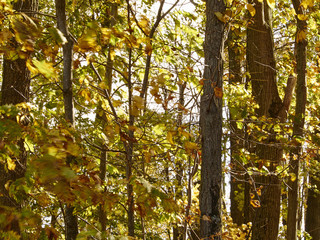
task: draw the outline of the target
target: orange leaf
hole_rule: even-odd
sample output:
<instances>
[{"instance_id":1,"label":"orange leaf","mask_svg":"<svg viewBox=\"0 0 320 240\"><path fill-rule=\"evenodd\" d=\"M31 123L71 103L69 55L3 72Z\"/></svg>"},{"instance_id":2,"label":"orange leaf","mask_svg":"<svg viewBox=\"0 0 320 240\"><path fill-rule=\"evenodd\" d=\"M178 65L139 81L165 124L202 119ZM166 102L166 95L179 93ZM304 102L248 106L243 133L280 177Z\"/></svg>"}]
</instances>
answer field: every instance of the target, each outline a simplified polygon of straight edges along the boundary
<instances>
[{"instance_id":1,"label":"orange leaf","mask_svg":"<svg viewBox=\"0 0 320 240\"><path fill-rule=\"evenodd\" d=\"M223 93L222 88L216 87L214 89L215 96L218 98L222 98L223 97Z\"/></svg>"}]
</instances>

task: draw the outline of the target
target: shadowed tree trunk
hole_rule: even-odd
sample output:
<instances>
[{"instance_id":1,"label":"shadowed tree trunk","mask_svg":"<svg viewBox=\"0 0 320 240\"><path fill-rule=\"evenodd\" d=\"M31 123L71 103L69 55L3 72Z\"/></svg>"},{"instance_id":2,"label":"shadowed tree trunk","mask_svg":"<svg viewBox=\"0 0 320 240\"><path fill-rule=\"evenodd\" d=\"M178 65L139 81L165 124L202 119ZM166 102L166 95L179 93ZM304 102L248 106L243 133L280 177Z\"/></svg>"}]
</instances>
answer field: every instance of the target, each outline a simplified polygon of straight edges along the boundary
<instances>
[{"instance_id":1,"label":"shadowed tree trunk","mask_svg":"<svg viewBox=\"0 0 320 240\"><path fill-rule=\"evenodd\" d=\"M313 240L314 239L320 239L320 213L319 215L320 209L320 196L319 192L320 186L320 176L319 172L314 171L310 173L309 178L309 182L312 187L308 190L307 203L306 219L305 226L305 230L309 233ZM316 158L316 160L319 165L320 159L319 154Z\"/></svg>"},{"instance_id":2,"label":"shadowed tree trunk","mask_svg":"<svg viewBox=\"0 0 320 240\"><path fill-rule=\"evenodd\" d=\"M306 87L306 51L307 43L306 39L300 39L298 38L300 31L307 31L307 25L306 21L302 21L297 16L296 52L296 71L297 75L296 98L296 103L294 123L293 132L293 137L303 137L303 133L305 118L306 96L307 96ZM288 206L287 229L287 240L297 240L297 225L298 195L299 167L299 163L301 155L301 143L297 143L297 146L292 150L290 160L290 167L289 172L294 174L296 176L294 181L289 180L288 187ZM292 0L293 5L295 10L297 14L303 14L303 10L300 6L300 0ZM318 239L317 237L312 239Z\"/></svg>"},{"instance_id":3,"label":"shadowed tree trunk","mask_svg":"<svg viewBox=\"0 0 320 240\"><path fill-rule=\"evenodd\" d=\"M107 87L107 94L111 95L112 84L113 62L110 54L113 47L110 43L108 46L107 64L106 67L105 79ZM112 27L115 25L117 16L117 3L108 3L106 7L104 27ZM102 149L100 155L100 178L102 183L104 183L106 175L107 152L103 143L101 147ZM101 227L102 237L106 237L104 235L106 231L106 223L107 217L105 208L103 203L99 205L99 220ZM108 122L104 112L101 118L102 128L103 130ZM102 111L101 102L100 102L98 107L98 111ZM96 115L99 116L99 113Z\"/></svg>"},{"instance_id":4,"label":"shadowed tree trunk","mask_svg":"<svg viewBox=\"0 0 320 240\"><path fill-rule=\"evenodd\" d=\"M58 29L63 33L67 40L67 41L63 46L63 94L65 114L65 119L74 127L74 110L73 101L72 78L72 71L73 49L73 41L68 31L66 19L66 5L65 0L55 0L56 8L56 13ZM65 209L65 220L66 236L66 240L75 240L78 234L78 224L77 217L74 212L75 208L69 203L67 203ZM70 164L73 158L72 156L67 156L67 163Z\"/></svg>"},{"instance_id":5,"label":"shadowed tree trunk","mask_svg":"<svg viewBox=\"0 0 320 240\"><path fill-rule=\"evenodd\" d=\"M243 170L239 163L239 154L240 154L239 150L242 146L240 139L245 133L237 128L236 119L230 110L229 116L230 124L230 135L231 163L231 170L230 191L231 211L231 215L233 222L239 225L244 224L244 217L243 210L240 205L240 201L244 202L244 198L241 196L244 196L244 178L241 173ZM234 84L241 83L242 80L241 75L241 70L240 49L238 45L237 45L240 38L236 31L230 30L228 38L228 44L229 66L229 84Z\"/></svg>"},{"instance_id":6,"label":"shadowed tree trunk","mask_svg":"<svg viewBox=\"0 0 320 240\"><path fill-rule=\"evenodd\" d=\"M249 2L255 6L256 13L252 18L247 28L247 62L252 84L252 93L259 106L256 112L259 117L265 116L274 120L275 124L280 119L282 123L286 118L287 113L291 100L293 87L295 83L294 78L289 76L284 101L280 99L277 87L272 26L272 11L265 0L261 2L255 0ZM281 192L280 181L274 173L281 160L283 152L281 147L275 143L277 142L275 134L271 127L268 133L269 137L264 141L256 144L255 149L255 153L259 159L268 169L271 174L267 176L260 175L253 178L254 182L251 184L254 190L262 186L261 196L260 197L255 190L254 193L261 207L246 206L252 214L249 218L252 222L252 240L264 240L277 239L280 213L280 196Z\"/></svg>"},{"instance_id":7,"label":"shadowed tree trunk","mask_svg":"<svg viewBox=\"0 0 320 240\"><path fill-rule=\"evenodd\" d=\"M201 98L200 115L200 123L202 138L202 159L201 172L200 195L200 212L201 210L200 227L201 237L206 238L210 237L216 239L221 239L221 191L222 177L221 154L222 148L221 144L222 132L222 86L223 64L222 56L224 49L224 23L219 20L214 13L218 12L223 13L225 9L224 1L216 0L208 0L206 3L206 25L204 49L205 57L204 83L203 88L203 94Z\"/></svg>"},{"instance_id":8,"label":"shadowed tree trunk","mask_svg":"<svg viewBox=\"0 0 320 240\"><path fill-rule=\"evenodd\" d=\"M26 66L27 59L23 59L19 58L15 60L9 59L5 56L3 62L3 64L1 94L1 105L12 104L14 105L20 103L29 101L30 81L30 73ZM23 177L26 171L27 159L27 153L24 147L24 140L20 139L18 143L20 154L15 160L17 163L14 170L8 170L6 166L1 162L0 167L0 205L13 208L19 210L21 206L13 197L9 196L8 190L5 188L5 184L9 181L13 182L22 177ZM15 11L24 12L36 11L38 4L37 0L24 0L26 1L18 0L13 6ZM7 231L13 231L20 235L19 219L15 218L12 221L7 223L8 224L6 228ZM17 45L16 39L12 39L12 44Z\"/></svg>"}]
</instances>

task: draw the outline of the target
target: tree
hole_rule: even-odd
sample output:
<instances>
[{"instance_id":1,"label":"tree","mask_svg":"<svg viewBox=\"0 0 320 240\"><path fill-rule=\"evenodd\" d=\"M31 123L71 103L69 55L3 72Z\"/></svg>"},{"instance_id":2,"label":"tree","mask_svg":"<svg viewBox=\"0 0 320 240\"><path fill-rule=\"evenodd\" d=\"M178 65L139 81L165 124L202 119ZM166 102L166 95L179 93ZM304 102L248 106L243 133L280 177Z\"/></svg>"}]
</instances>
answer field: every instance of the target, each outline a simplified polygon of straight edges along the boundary
<instances>
[{"instance_id":1,"label":"tree","mask_svg":"<svg viewBox=\"0 0 320 240\"><path fill-rule=\"evenodd\" d=\"M289 76L284 100L282 101L279 95L276 77L276 65L275 61L272 22L272 10L269 1L252 1L249 3L254 5L255 11L250 13L253 16L247 28L247 60L248 70L252 87L252 93L259 107L256 112L259 117L266 117L271 119L271 126L275 124L279 119L283 122L286 118L292 96L292 92L295 81ZM280 212L280 195L281 191L279 178L274 174L269 174L266 176L261 175L254 178L254 183L251 183L254 190L253 193L259 204L255 206L254 201L250 200L254 208L249 217L253 224L252 229L252 239L276 239L278 235ZM263 165L268 166L268 172L274 173L281 160L283 152L282 148L276 145L277 140L272 128L268 132L267 141L256 143L254 152ZM262 187L262 193L256 190ZM246 207L249 207L248 202Z\"/></svg>"},{"instance_id":2,"label":"tree","mask_svg":"<svg viewBox=\"0 0 320 240\"><path fill-rule=\"evenodd\" d=\"M202 148L201 183L200 184L200 229L202 238L213 237L216 239L221 239L221 195L222 173L221 159L222 117L222 86L223 64L222 56L224 49L224 31L225 23L218 18L216 14L222 14L225 10L225 5L223 1L209 0L206 4L206 24L204 50L205 56L205 64L203 90L203 94L201 98L200 123L202 139L201 138Z\"/></svg>"},{"instance_id":3,"label":"tree","mask_svg":"<svg viewBox=\"0 0 320 240\"><path fill-rule=\"evenodd\" d=\"M306 101L307 97L306 86L306 55L307 41L305 37L301 37L301 33L307 31L307 21L298 19L299 14L303 14L304 9L301 5L300 1L293 0L293 5L296 12L298 14L296 18L297 20L296 47L296 69L297 75L296 98L296 105L294 122L293 131L293 138L303 138L304 127L305 117ZM297 239L297 225L298 195L299 167L299 163L301 159L301 143L296 143L297 146L294 148L291 154L290 165L290 174L294 174L295 178L294 180L289 182L288 197L288 207L287 230L287 239L291 240Z\"/></svg>"},{"instance_id":4,"label":"tree","mask_svg":"<svg viewBox=\"0 0 320 240\"><path fill-rule=\"evenodd\" d=\"M21 103L29 102L30 84L30 73L26 65L30 52L26 51L20 53L16 51L13 56L4 56L3 67L1 93L1 105L15 105ZM23 177L26 171L28 156L24 144L24 138L19 138L16 143L19 149L17 153L8 158L7 162L1 162L0 169L0 205L3 206L12 208L14 210L19 211L21 207L21 202L13 197L9 192L8 182L10 184ZM16 11L18 16L13 24L17 35L23 30L28 34L23 37L21 35L19 40L12 38L8 47L9 49L23 44L24 41L30 40L30 41L34 40L31 34L32 29L30 27L32 11L36 11L38 3L36 0L28 0L24 1L16 1L12 7ZM7 222L6 231L13 231L20 235L19 218L16 216ZM26 117L24 121L21 117L18 125L15 126L19 129L19 125L26 126L31 123ZM29 16L24 23L18 12L22 13L26 12ZM9 123L11 121L15 122L15 119L7 119L8 123L7 124L17 124L15 123ZM28 110L26 107L23 107L26 115ZM13 166L8 165L12 161Z\"/></svg>"},{"instance_id":5,"label":"tree","mask_svg":"<svg viewBox=\"0 0 320 240\"><path fill-rule=\"evenodd\" d=\"M63 47L63 80L62 78L63 85L63 95L65 115L65 120L70 123L71 127L74 127L74 110L73 99L72 76L73 48L74 43L68 31L67 23L66 18L66 4L65 0L55 0L56 8L56 12L58 29L61 31L67 40ZM75 209L71 203L67 203L65 209L65 222L66 240L75 240L78 234L78 222L76 214L74 213ZM68 154L66 163L70 165L73 161L74 157Z\"/></svg>"}]
</instances>

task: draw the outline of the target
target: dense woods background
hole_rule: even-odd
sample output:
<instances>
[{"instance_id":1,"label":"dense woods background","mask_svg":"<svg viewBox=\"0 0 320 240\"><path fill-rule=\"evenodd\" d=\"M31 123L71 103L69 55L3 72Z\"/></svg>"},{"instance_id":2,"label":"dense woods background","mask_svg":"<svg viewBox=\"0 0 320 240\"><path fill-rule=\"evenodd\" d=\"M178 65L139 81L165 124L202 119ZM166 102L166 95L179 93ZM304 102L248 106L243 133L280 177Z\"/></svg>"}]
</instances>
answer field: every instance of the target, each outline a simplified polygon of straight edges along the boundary
<instances>
[{"instance_id":1,"label":"dense woods background","mask_svg":"<svg viewBox=\"0 0 320 240\"><path fill-rule=\"evenodd\" d=\"M180 239L251 239L262 240L285 239L320 239L320 165L319 161L320 129L319 95L320 79L320 19L319 2L312 0L214 0L201 1L177 0L125 0L96 1L68 0L43 1L39 0L0 0L1 103L0 108L0 239Z\"/></svg>"}]
</instances>

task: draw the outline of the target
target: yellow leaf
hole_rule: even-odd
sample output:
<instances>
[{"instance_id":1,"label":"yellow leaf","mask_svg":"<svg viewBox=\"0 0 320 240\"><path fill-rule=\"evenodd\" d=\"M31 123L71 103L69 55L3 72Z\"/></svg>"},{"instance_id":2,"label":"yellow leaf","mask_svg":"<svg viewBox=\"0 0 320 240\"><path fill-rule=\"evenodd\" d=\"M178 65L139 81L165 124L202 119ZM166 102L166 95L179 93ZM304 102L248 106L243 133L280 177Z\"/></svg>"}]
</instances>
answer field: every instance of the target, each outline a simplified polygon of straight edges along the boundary
<instances>
[{"instance_id":1,"label":"yellow leaf","mask_svg":"<svg viewBox=\"0 0 320 240\"><path fill-rule=\"evenodd\" d=\"M37 70L47 78L49 79L52 78L56 78L57 76L56 71L55 73L55 69L52 64L53 63L46 62L45 60L41 61L39 61L35 59L32 60L33 65L37 68ZM29 63L29 67L31 66Z\"/></svg>"},{"instance_id":2,"label":"yellow leaf","mask_svg":"<svg viewBox=\"0 0 320 240\"><path fill-rule=\"evenodd\" d=\"M301 7L302 5L304 9L307 9L309 7L313 7L314 3L314 0L303 0L300 5Z\"/></svg>"},{"instance_id":3,"label":"yellow leaf","mask_svg":"<svg viewBox=\"0 0 320 240\"><path fill-rule=\"evenodd\" d=\"M14 159L13 161L10 157L8 158L7 159L8 170L14 171L13 170L15 169L16 165L14 161Z\"/></svg>"},{"instance_id":4,"label":"yellow leaf","mask_svg":"<svg viewBox=\"0 0 320 240\"><path fill-rule=\"evenodd\" d=\"M252 16L254 16L256 13L256 11L253 5L251 4L247 4L247 8L251 15Z\"/></svg>"},{"instance_id":5,"label":"yellow leaf","mask_svg":"<svg viewBox=\"0 0 320 240\"><path fill-rule=\"evenodd\" d=\"M167 137L166 137L168 141L172 144L174 144L173 139L174 134L175 136L175 132L171 131L170 130L167 134Z\"/></svg>"},{"instance_id":6,"label":"yellow leaf","mask_svg":"<svg viewBox=\"0 0 320 240\"><path fill-rule=\"evenodd\" d=\"M267 0L267 3L271 9L274 9L275 5L275 0Z\"/></svg>"},{"instance_id":7,"label":"yellow leaf","mask_svg":"<svg viewBox=\"0 0 320 240\"><path fill-rule=\"evenodd\" d=\"M259 208L261 205L260 206L260 201L258 200L250 200L250 204L255 208Z\"/></svg>"},{"instance_id":8,"label":"yellow leaf","mask_svg":"<svg viewBox=\"0 0 320 240\"><path fill-rule=\"evenodd\" d=\"M147 44L146 42L145 52L147 55L151 55L152 51L152 45L149 41Z\"/></svg>"},{"instance_id":9,"label":"yellow leaf","mask_svg":"<svg viewBox=\"0 0 320 240\"><path fill-rule=\"evenodd\" d=\"M210 217L211 216L203 215L202 218L204 221L212 221Z\"/></svg>"},{"instance_id":10,"label":"yellow leaf","mask_svg":"<svg viewBox=\"0 0 320 240\"><path fill-rule=\"evenodd\" d=\"M297 16L299 20L304 21L306 21L308 18L308 16L303 14L298 14Z\"/></svg>"},{"instance_id":11,"label":"yellow leaf","mask_svg":"<svg viewBox=\"0 0 320 240\"><path fill-rule=\"evenodd\" d=\"M144 99L141 97L136 95L134 96L133 97L133 106L138 108L140 109L144 108Z\"/></svg>"},{"instance_id":12,"label":"yellow leaf","mask_svg":"<svg viewBox=\"0 0 320 240\"><path fill-rule=\"evenodd\" d=\"M145 28L148 26L149 21L146 16L143 15L140 21L139 22L140 27Z\"/></svg>"},{"instance_id":13,"label":"yellow leaf","mask_svg":"<svg viewBox=\"0 0 320 240\"><path fill-rule=\"evenodd\" d=\"M5 184L6 185L4 185L6 190L9 191L10 185L12 182L12 180L8 180Z\"/></svg>"},{"instance_id":14,"label":"yellow leaf","mask_svg":"<svg viewBox=\"0 0 320 240\"><path fill-rule=\"evenodd\" d=\"M224 16L221 12L214 12L215 15L220 21L225 23L226 21L225 17Z\"/></svg>"},{"instance_id":15,"label":"yellow leaf","mask_svg":"<svg viewBox=\"0 0 320 240\"><path fill-rule=\"evenodd\" d=\"M290 173L290 179L293 183L296 179L296 175L294 173Z\"/></svg>"},{"instance_id":16,"label":"yellow leaf","mask_svg":"<svg viewBox=\"0 0 320 240\"><path fill-rule=\"evenodd\" d=\"M81 89L80 95L84 97L86 100L86 101L90 102L91 100L91 95L90 91L89 91L85 89L83 89L82 91Z\"/></svg>"},{"instance_id":17,"label":"yellow leaf","mask_svg":"<svg viewBox=\"0 0 320 240\"><path fill-rule=\"evenodd\" d=\"M297 34L296 41L299 42L304 41L306 38L306 32L304 30L300 30Z\"/></svg>"},{"instance_id":18,"label":"yellow leaf","mask_svg":"<svg viewBox=\"0 0 320 240\"><path fill-rule=\"evenodd\" d=\"M123 102L120 100L113 100L112 102L114 107L117 107L121 106Z\"/></svg>"},{"instance_id":19,"label":"yellow leaf","mask_svg":"<svg viewBox=\"0 0 320 240\"><path fill-rule=\"evenodd\" d=\"M194 150L198 150L198 145L196 143L190 142L185 142L184 147L185 145L185 149L187 153L190 153Z\"/></svg>"}]
</instances>

